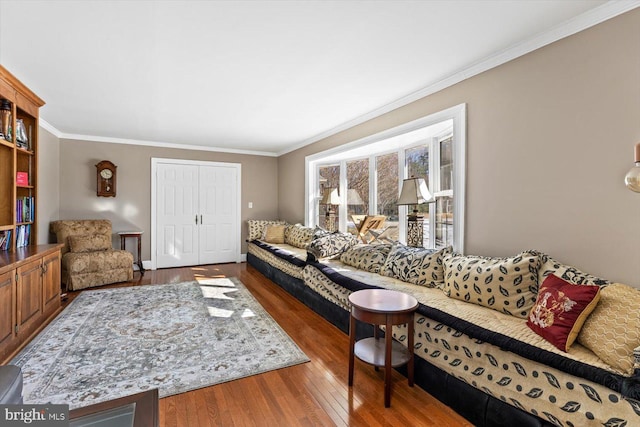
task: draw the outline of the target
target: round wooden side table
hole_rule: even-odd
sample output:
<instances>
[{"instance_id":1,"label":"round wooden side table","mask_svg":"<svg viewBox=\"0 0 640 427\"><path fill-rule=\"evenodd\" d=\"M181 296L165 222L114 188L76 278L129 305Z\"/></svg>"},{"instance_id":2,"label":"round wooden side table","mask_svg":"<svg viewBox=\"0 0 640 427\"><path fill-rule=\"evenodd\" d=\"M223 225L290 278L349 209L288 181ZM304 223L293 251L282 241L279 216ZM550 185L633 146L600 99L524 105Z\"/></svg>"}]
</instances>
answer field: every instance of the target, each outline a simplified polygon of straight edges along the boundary
<instances>
[{"instance_id":1,"label":"round wooden side table","mask_svg":"<svg viewBox=\"0 0 640 427\"><path fill-rule=\"evenodd\" d=\"M385 407L390 407L391 385L391 368L408 364L408 383L411 388L414 383L414 314L418 306L417 300L410 295L395 291L383 289L367 289L354 292L349 297L351 308L349 337L350 341L349 368L348 386L353 386L354 366L354 356L371 365L385 368L385 390L384 397ZM362 339L356 342L356 320L374 325L374 337ZM392 325L408 324L407 348L392 338ZM384 342L378 338L378 325L385 325L386 329Z\"/></svg>"}]
</instances>

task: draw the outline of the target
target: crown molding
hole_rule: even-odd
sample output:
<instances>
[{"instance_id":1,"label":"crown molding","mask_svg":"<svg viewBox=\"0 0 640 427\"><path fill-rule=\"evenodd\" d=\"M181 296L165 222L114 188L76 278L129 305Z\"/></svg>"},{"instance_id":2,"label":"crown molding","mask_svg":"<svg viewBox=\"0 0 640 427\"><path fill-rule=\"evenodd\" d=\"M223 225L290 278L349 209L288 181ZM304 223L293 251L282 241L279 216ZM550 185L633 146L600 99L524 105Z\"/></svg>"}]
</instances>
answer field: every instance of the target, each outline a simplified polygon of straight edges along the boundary
<instances>
[{"instance_id":1,"label":"crown molding","mask_svg":"<svg viewBox=\"0 0 640 427\"><path fill-rule=\"evenodd\" d=\"M374 110L301 142L277 153L278 156L286 154L326 138L375 118L451 86L545 46L596 25L640 6L640 0L612 0L600 6L583 13L548 30L494 54L469 66L459 70L433 84Z\"/></svg>"},{"instance_id":2,"label":"crown molding","mask_svg":"<svg viewBox=\"0 0 640 427\"><path fill-rule=\"evenodd\" d=\"M40 117L39 120L39 126L46 130L52 134L56 137L60 139L63 135L62 132L45 120Z\"/></svg>"},{"instance_id":3,"label":"crown molding","mask_svg":"<svg viewBox=\"0 0 640 427\"><path fill-rule=\"evenodd\" d=\"M271 157L277 157L277 154L273 152L233 149L220 147L216 147L186 144L180 144L156 141L150 141L89 135L69 134L62 132L45 120L41 119L39 121L40 126L51 133L59 139L76 140L81 141L94 142L148 146L162 148L169 148L189 150L215 152L237 154L262 156Z\"/></svg>"}]
</instances>

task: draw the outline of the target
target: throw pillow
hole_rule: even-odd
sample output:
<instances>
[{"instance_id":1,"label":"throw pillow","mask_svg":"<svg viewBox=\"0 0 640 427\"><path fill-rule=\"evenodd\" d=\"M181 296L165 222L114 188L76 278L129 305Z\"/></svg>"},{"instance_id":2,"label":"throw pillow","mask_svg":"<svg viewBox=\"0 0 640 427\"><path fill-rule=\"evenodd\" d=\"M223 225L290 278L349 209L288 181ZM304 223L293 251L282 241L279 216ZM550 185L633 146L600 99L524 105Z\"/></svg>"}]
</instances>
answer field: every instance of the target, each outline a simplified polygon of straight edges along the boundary
<instances>
[{"instance_id":1,"label":"throw pillow","mask_svg":"<svg viewBox=\"0 0 640 427\"><path fill-rule=\"evenodd\" d=\"M283 244L285 241L285 231L286 225L267 225L265 228L264 235L262 240L267 243Z\"/></svg>"},{"instance_id":2,"label":"throw pillow","mask_svg":"<svg viewBox=\"0 0 640 427\"><path fill-rule=\"evenodd\" d=\"M293 225L287 225L285 232L285 243L299 248L305 249L311 241L315 233L315 229L314 228L302 226L301 224L297 224Z\"/></svg>"},{"instance_id":3,"label":"throw pillow","mask_svg":"<svg viewBox=\"0 0 640 427\"><path fill-rule=\"evenodd\" d=\"M342 254L340 258L341 262L359 269L374 273L379 273L385 262L391 250L391 244L375 244L373 245L358 245L351 248Z\"/></svg>"},{"instance_id":4,"label":"throw pillow","mask_svg":"<svg viewBox=\"0 0 640 427\"><path fill-rule=\"evenodd\" d=\"M604 287L600 293L600 301L593 312L586 320L578 337L578 342L593 352L602 360L611 366L629 375L634 373L634 349L640 348L640 291L627 285L616 283Z\"/></svg>"},{"instance_id":5,"label":"throw pillow","mask_svg":"<svg viewBox=\"0 0 640 427\"><path fill-rule=\"evenodd\" d=\"M600 297L600 287L592 285L578 285L572 284L551 274L545 280L541 286L535 304L530 313L526 323L529 328L559 349L566 352L575 340L589 314L595 309Z\"/></svg>"},{"instance_id":6,"label":"throw pillow","mask_svg":"<svg viewBox=\"0 0 640 427\"><path fill-rule=\"evenodd\" d=\"M351 234L347 233L343 233L335 232L312 240L307 249L307 260L313 262L325 258L331 258L336 257L358 243L357 238Z\"/></svg>"},{"instance_id":7,"label":"throw pillow","mask_svg":"<svg viewBox=\"0 0 640 427\"><path fill-rule=\"evenodd\" d=\"M584 272L574 267L565 265L557 261L546 254L538 251L529 251L538 254L540 258L540 265L538 283L543 283L546 278L551 274L571 283L581 285L596 285L600 286L612 283L611 282L593 275Z\"/></svg>"},{"instance_id":8,"label":"throw pillow","mask_svg":"<svg viewBox=\"0 0 640 427\"><path fill-rule=\"evenodd\" d=\"M112 245L111 236L104 234L90 234L92 235L74 236L69 236L69 251L75 253L80 253L100 251L104 251L112 249Z\"/></svg>"},{"instance_id":9,"label":"throw pillow","mask_svg":"<svg viewBox=\"0 0 640 427\"><path fill-rule=\"evenodd\" d=\"M443 290L448 297L484 306L514 316L526 319L535 302L538 289L538 278L539 258L537 253L526 251L514 257L502 258L494 258L453 254L444 255L444 285Z\"/></svg>"},{"instance_id":10,"label":"throw pillow","mask_svg":"<svg viewBox=\"0 0 640 427\"><path fill-rule=\"evenodd\" d=\"M263 236L265 227L268 225L279 225L286 224L286 222L281 220L248 220L248 235L247 240L250 241L257 239L261 239Z\"/></svg>"},{"instance_id":11,"label":"throw pillow","mask_svg":"<svg viewBox=\"0 0 640 427\"><path fill-rule=\"evenodd\" d=\"M422 286L431 287L441 287L444 279L443 256L451 252L451 247L444 248L438 251L430 249L410 247L400 244L396 244L392 248L380 273L385 276L392 277L407 282Z\"/></svg>"}]
</instances>

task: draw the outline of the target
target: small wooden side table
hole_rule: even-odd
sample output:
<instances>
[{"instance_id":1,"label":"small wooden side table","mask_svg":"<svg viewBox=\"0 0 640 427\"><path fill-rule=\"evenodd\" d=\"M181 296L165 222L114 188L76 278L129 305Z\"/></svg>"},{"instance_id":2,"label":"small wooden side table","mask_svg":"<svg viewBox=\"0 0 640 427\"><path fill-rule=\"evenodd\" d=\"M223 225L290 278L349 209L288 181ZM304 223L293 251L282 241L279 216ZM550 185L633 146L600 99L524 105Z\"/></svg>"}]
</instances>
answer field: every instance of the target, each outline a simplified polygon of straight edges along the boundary
<instances>
[{"instance_id":1,"label":"small wooden side table","mask_svg":"<svg viewBox=\"0 0 640 427\"><path fill-rule=\"evenodd\" d=\"M126 244L126 238L132 237L137 239L137 264L142 276L144 276L145 271L143 267L141 256L141 240L143 231L123 231L117 233L120 237L120 242L121 250L125 250Z\"/></svg>"},{"instance_id":2,"label":"small wooden side table","mask_svg":"<svg viewBox=\"0 0 640 427\"><path fill-rule=\"evenodd\" d=\"M418 306L417 300L412 296L396 291L381 289L367 289L352 293L349 297L351 305L350 328L349 332L350 344L348 385L353 387L354 365L354 356L378 368L384 366L385 370L385 391L384 395L385 407L390 407L391 385L391 368L408 364L408 383L411 388L414 383L414 314ZM392 338L392 325L408 324L408 344L407 348ZM374 337L360 340L356 342L356 320L374 325ZM378 338L378 325L385 325L386 329L384 342Z\"/></svg>"}]
</instances>

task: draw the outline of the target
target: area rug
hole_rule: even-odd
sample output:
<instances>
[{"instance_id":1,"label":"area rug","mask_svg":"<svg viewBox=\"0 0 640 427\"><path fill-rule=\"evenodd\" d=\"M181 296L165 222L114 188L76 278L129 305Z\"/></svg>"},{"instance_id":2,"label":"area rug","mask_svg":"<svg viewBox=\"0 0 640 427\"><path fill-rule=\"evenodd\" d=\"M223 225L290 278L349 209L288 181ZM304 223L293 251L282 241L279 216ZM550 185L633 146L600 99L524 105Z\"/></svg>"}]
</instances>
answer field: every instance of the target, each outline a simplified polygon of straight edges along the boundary
<instances>
[{"instance_id":1,"label":"area rug","mask_svg":"<svg viewBox=\"0 0 640 427\"><path fill-rule=\"evenodd\" d=\"M25 403L63 403L75 408L155 388L163 397L305 362L308 358L236 278L216 278L203 281L100 290L84 291L11 362L23 369Z\"/></svg>"}]
</instances>

